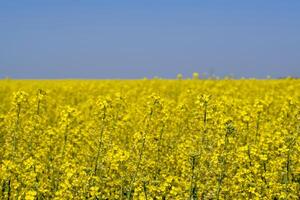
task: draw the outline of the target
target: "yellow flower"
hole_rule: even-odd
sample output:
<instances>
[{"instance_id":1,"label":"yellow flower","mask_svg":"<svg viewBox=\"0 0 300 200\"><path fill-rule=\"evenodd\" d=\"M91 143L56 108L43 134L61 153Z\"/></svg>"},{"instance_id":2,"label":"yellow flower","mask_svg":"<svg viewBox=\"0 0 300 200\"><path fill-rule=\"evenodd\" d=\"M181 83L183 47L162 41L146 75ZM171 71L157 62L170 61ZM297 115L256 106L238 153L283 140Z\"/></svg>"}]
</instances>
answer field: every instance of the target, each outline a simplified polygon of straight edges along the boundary
<instances>
[{"instance_id":1,"label":"yellow flower","mask_svg":"<svg viewBox=\"0 0 300 200\"><path fill-rule=\"evenodd\" d=\"M31 190L27 192L26 191L25 200L35 200L36 198L37 192L32 190Z\"/></svg>"}]
</instances>

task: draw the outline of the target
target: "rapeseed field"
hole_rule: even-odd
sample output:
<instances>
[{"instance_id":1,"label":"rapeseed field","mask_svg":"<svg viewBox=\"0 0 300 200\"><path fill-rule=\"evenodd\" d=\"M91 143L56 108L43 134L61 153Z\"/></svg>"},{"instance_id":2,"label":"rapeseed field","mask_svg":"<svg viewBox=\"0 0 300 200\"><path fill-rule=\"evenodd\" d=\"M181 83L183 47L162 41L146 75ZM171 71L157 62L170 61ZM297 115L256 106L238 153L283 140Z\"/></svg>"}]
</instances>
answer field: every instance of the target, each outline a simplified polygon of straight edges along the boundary
<instances>
[{"instance_id":1,"label":"rapeseed field","mask_svg":"<svg viewBox=\"0 0 300 200\"><path fill-rule=\"evenodd\" d=\"M40 80L0 80L0 199L23 199L27 200L48 199L102 199L169 199L173 200L182 199L300 199L300 80L292 79L270 80L198 80L193 80Z\"/></svg>"}]
</instances>

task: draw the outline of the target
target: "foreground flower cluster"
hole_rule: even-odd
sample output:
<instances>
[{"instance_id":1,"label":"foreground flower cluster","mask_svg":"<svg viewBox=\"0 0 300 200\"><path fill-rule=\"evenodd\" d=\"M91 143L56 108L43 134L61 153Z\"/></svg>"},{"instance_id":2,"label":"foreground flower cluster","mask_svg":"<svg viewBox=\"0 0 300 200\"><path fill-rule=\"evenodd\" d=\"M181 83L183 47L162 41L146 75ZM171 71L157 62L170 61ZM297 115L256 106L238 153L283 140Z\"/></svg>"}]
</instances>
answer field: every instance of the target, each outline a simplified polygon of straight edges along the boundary
<instances>
[{"instance_id":1,"label":"foreground flower cluster","mask_svg":"<svg viewBox=\"0 0 300 200\"><path fill-rule=\"evenodd\" d=\"M128 81L22 81L0 80L0 199L24 199L28 200L41 199L300 199L300 80L281 80L150 80Z\"/></svg>"}]
</instances>

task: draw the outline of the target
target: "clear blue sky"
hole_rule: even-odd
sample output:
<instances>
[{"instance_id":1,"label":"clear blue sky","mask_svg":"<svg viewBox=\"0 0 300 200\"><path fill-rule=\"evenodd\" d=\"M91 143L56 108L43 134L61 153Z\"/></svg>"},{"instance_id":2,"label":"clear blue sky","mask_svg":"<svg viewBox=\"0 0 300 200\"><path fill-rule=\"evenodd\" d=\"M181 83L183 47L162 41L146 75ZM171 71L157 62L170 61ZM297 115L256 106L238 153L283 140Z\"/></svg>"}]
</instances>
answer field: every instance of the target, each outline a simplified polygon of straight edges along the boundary
<instances>
[{"instance_id":1,"label":"clear blue sky","mask_svg":"<svg viewBox=\"0 0 300 200\"><path fill-rule=\"evenodd\" d=\"M158 76L163 77L176 77L176 73L181 73L185 76L190 76L194 72L213 74L221 76L232 74L236 76L255 77L265 77L269 75L276 77L291 75L300 77L300 0L144 0L8 0L0 0L0 78L7 76L14 78L137 78Z\"/></svg>"}]
</instances>

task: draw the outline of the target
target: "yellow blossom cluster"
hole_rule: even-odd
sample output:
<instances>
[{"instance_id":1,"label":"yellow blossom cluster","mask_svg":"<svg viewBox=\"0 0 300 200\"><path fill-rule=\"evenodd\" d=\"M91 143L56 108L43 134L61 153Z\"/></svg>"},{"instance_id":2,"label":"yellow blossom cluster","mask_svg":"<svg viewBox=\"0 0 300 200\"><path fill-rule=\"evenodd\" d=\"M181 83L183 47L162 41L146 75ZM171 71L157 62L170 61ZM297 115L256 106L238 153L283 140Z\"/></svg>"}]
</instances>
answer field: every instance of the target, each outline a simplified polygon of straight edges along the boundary
<instances>
[{"instance_id":1,"label":"yellow blossom cluster","mask_svg":"<svg viewBox=\"0 0 300 200\"><path fill-rule=\"evenodd\" d=\"M147 199L188 199L192 200L201 199L300 199L300 81L295 79L267 80L202 80L195 74L192 80L109 80L57 80L53 81L7 80L0 80L0 199L24 199L28 200L47 199L103 199Z\"/></svg>"}]
</instances>

